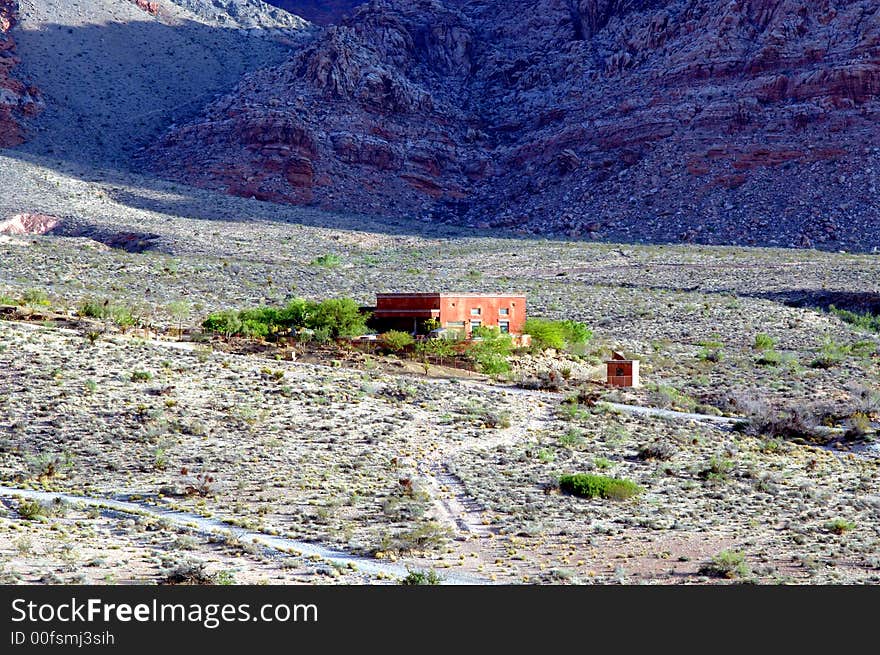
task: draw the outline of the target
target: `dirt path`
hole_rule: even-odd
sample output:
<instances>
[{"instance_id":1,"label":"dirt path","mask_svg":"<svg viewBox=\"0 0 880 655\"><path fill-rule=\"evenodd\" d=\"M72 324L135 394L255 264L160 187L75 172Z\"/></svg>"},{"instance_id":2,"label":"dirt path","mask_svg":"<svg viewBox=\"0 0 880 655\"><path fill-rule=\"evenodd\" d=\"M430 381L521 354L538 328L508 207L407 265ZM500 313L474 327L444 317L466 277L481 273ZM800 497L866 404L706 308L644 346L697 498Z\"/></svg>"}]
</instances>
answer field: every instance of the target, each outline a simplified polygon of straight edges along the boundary
<instances>
[{"instance_id":1,"label":"dirt path","mask_svg":"<svg viewBox=\"0 0 880 655\"><path fill-rule=\"evenodd\" d=\"M239 540L257 544L285 556L318 557L330 563L344 566L353 565L358 570L371 575L381 574L397 579L405 577L410 569L419 568L402 561L396 563L384 562L324 547L320 545L238 528L230 524L190 513L172 510L143 503L61 493L31 490L0 486L0 496L11 498L17 497L49 503L59 499L69 503L95 507L118 513L150 516L164 521L179 529L223 536L233 532ZM486 579L473 575L445 573L442 580L446 584L488 584ZM296 551L298 555L289 554L290 549Z\"/></svg>"},{"instance_id":2,"label":"dirt path","mask_svg":"<svg viewBox=\"0 0 880 655\"><path fill-rule=\"evenodd\" d=\"M528 421L524 424L500 430L490 438L456 446L420 463L418 470L430 489L438 519L446 523L467 537L483 538L494 532L485 519L485 508L469 494L464 484L450 469L451 458L464 452L480 450L490 450L503 445L512 445L545 429L548 423L554 420L553 406L549 403L542 403L534 407Z\"/></svg>"}]
</instances>

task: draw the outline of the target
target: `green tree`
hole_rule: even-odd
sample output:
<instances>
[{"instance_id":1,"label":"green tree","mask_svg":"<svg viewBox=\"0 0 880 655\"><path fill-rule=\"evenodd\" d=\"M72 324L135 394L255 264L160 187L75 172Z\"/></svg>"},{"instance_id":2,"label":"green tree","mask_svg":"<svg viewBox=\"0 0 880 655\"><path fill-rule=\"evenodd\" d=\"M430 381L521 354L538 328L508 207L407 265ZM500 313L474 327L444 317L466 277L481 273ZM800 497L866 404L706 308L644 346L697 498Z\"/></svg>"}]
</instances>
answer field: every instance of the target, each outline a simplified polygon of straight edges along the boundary
<instances>
[{"instance_id":1,"label":"green tree","mask_svg":"<svg viewBox=\"0 0 880 655\"><path fill-rule=\"evenodd\" d=\"M401 352L413 344L415 340L412 335L406 332L394 330L391 330L381 335L381 339L384 345L394 352Z\"/></svg>"},{"instance_id":2,"label":"green tree","mask_svg":"<svg viewBox=\"0 0 880 655\"><path fill-rule=\"evenodd\" d=\"M323 328L328 330L332 338L357 336L367 331L366 321L367 317L361 313L358 304L350 298L338 298L326 300L318 304L313 313L309 318L309 327L316 330Z\"/></svg>"},{"instance_id":3,"label":"green tree","mask_svg":"<svg viewBox=\"0 0 880 655\"><path fill-rule=\"evenodd\" d=\"M182 336L183 327L182 329L183 322L189 318L191 313L191 304L185 301L180 300L169 303L166 309L168 313L177 323L177 329L178 338L179 340Z\"/></svg>"}]
</instances>

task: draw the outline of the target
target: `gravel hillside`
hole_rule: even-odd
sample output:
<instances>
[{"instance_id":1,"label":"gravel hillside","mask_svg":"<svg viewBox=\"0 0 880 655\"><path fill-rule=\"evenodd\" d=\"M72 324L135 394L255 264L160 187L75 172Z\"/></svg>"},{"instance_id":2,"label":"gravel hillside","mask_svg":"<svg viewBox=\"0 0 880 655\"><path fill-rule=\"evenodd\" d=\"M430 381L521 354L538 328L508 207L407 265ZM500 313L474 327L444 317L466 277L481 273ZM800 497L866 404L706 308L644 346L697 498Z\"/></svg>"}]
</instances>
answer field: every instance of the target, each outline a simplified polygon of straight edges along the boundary
<instances>
[{"instance_id":1,"label":"gravel hillside","mask_svg":"<svg viewBox=\"0 0 880 655\"><path fill-rule=\"evenodd\" d=\"M247 72L279 62L289 55L298 35L308 32L306 22L263 4L239 2L238 17L222 17L216 3L207 3L197 15L184 7L201 5L195 2L159 2L156 16L129 0L92 0L76 3L59 0L21 0L14 34L21 63L16 74L41 92L45 108L28 126L30 140L22 150L60 160L124 168L132 151L154 139L163 129L192 115L218 93L228 90ZM253 4L263 12L246 11Z\"/></svg>"}]
</instances>

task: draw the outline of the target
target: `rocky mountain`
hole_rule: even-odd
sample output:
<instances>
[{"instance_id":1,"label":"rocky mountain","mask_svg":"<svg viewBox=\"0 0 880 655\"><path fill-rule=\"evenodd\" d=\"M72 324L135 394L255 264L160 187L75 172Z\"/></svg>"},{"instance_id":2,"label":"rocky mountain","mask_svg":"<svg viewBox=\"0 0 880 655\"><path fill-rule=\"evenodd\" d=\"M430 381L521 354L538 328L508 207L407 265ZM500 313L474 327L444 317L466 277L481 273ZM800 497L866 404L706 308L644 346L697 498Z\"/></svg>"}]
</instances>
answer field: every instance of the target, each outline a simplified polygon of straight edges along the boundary
<instances>
[{"instance_id":1,"label":"rocky mountain","mask_svg":"<svg viewBox=\"0 0 880 655\"><path fill-rule=\"evenodd\" d=\"M0 26L10 23L12 31L0 37L0 120L1 142L9 146L27 139L17 150L55 162L64 161L87 167L128 169L132 152L152 141L177 122L191 119L217 94L229 92L246 73L286 61L301 38L307 38L313 28L303 20L257 0L82 0L75 3L64 0L0 0Z\"/></svg>"},{"instance_id":2,"label":"rocky mountain","mask_svg":"<svg viewBox=\"0 0 880 655\"><path fill-rule=\"evenodd\" d=\"M172 178L239 195L391 216L417 214L428 220L511 228L527 233L615 238L867 249L880 245L877 186L880 169L880 131L877 126L880 88L880 6L870 0L550 0L539 4L522 0L371 0L282 65L247 75L236 90L208 105L199 118L171 130L141 157L145 165Z\"/></svg>"},{"instance_id":3,"label":"rocky mountain","mask_svg":"<svg viewBox=\"0 0 880 655\"><path fill-rule=\"evenodd\" d=\"M345 16L351 13L355 7L364 4L365 0L267 0L268 3L285 10L295 15L300 16L318 25L327 25L338 22Z\"/></svg>"}]
</instances>

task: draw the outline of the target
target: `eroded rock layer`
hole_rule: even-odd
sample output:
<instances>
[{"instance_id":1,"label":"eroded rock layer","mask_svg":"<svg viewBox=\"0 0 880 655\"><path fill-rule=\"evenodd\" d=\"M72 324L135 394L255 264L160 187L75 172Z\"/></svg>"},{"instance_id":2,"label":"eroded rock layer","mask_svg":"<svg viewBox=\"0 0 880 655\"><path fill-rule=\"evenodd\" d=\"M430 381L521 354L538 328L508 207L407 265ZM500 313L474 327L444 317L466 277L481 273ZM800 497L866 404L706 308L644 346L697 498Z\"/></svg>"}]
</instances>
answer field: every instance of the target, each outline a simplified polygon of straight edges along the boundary
<instances>
[{"instance_id":1,"label":"eroded rock layer","mask_svg":"<svg viewBox=\"0 0 880 655\"><path fill-rule=\"evenodd\" d=\"M210 104L198 119L172 130L145 155L154 169L173 178L239 195L336 209L519 229L524 232L614 238L870 249L880 245L877 193L880 147L880 6L869 0L712 0L598 0L498 1L374 0L356 9L345 23L329 27L314 43L281 66L247 76L235 91Z\"/></svg>"}]
</instances>

